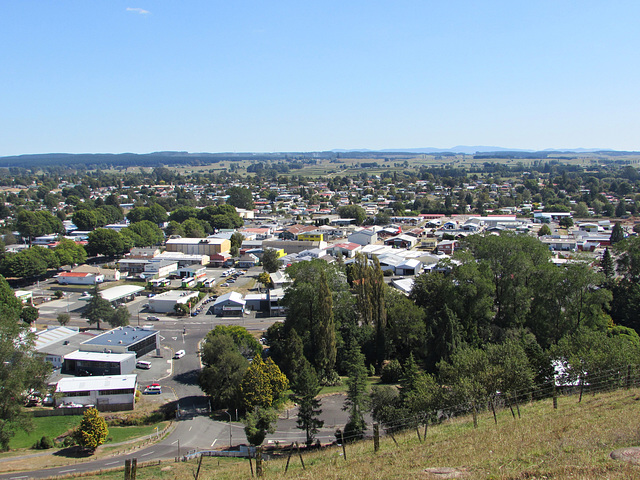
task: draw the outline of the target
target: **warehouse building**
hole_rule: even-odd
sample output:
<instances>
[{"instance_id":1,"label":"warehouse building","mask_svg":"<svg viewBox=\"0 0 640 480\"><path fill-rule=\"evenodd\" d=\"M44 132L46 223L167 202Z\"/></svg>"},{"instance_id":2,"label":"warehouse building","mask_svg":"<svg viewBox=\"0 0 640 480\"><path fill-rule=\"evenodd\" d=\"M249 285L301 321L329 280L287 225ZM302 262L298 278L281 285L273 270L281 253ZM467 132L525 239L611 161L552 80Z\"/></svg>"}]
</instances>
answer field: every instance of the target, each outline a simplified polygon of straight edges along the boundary
<instances>
[{"instance_id":1,"label":"warehouse building","mask_svg":"<svg viewBox=\"0 0 640 480\"><path fill-rule=\"evenodd\" d=\"M65 355L62 373L72 374L82 376L126 375L134 372L136 365L136 353L112 353L108 348L106 352L82 351L77 350Z\"/></svg>"},{"instance_id":2,"label":"warehouse building","mask_svg":"<svg viewBox=\"0 0 640 480\"><path fill-rule=\"evenodd\" d=\"M188 255L206 255L210 257L219 253L226 253L230 251L231 245L229 239L213 238L178 238L174 239L170 239L166 241L166 252L181 252Z\"/></svg>"},{"instance_id":3,"label":"warehouse building","mask_svg":"<svg viewBox=\"0 0 640 480\"><path fill-rule=\"evenodd\" d=\"M176 304L184 304L193 306L197 303L198 297L198 292L173 290L159 294L149 299L149 311L156 313L171 313L175 311L174 309Z\"/></svg>"}]
</instances>

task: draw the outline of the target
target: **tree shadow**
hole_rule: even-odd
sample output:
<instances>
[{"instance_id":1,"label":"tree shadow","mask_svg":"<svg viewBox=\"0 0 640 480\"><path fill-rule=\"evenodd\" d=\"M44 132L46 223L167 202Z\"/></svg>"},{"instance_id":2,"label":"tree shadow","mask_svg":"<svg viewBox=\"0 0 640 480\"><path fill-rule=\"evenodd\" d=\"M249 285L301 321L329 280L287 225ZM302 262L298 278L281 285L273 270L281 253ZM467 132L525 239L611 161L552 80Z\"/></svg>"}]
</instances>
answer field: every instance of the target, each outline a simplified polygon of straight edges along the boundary
<instances>
[{"instance_id":1,"label":"tree shadow","mask_svg":"<svg viewBox=\"0 0 640 480\"><path fill-rule=\"evenodd\" d=\"M198 385L199 375L200 369L194 369L177 375L172 379L184 385Z\"/></svg>"},{"instance_id":2,"label":"tree shadow","mask_svg":"<svg viewBox=\"0 0 640 480\"><path fill-rule=\"evenodd\" d=\"M53 453L54 456L59 456L67 458L88 458L93 456L94 452L83 448L78 446L71 446L59 450Z\"/></svg>"}]
</instances>

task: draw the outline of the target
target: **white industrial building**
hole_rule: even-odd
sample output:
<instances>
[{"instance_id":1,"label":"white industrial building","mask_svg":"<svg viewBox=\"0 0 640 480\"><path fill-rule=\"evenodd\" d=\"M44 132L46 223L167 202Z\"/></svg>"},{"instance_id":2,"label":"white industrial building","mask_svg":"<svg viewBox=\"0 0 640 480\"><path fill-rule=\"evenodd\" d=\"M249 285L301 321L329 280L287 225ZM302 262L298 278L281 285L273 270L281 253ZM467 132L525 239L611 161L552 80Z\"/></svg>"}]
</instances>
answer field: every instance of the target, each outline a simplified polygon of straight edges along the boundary
<instances>
[{"instance_id":1,"label":"white industrial building","mask_svg":"<svg viewBox=\"0 0 640 480\"><path fill-rule=\"evenodd\" d=\"M113 353L108 348L106 352L84 351L75 351L68 354L64 355L64 364L63 373L68 373L78 375L125 375L134 372L136 365L136 353Z\"/></svg>"},{"instance_id":2,"label":"white industrial building","mask_svg":"<svg viewBox=\"0 0 640 480\"><path fill-rule=\"evenodd\" d=\"M245 309L246 303L241 294L235 291L231 291L223 295L219 296L213 304L214 314L228 316L242 316Z\"/></svg>"},{"instance_id":3,"label":"white industrial building","mask_svg":"<svg viewBox=\"0 0 640 480\"><path fill-rule=\"evenodd\" d=\"M184 304L188 305L190 302L192 307L197 303L198 297L198 292L174 290L159 294L149 299L149 311L156 313L167 313L174 312L175 304Z\"/></svg>"},{"instance_id":4,"label":"white industrial building","mask_svg":"<svg viewBox=\"0 0 640 480\"><path fill-rule=\"evenodd\" d=\"M104 282L104 275L100 274L96 274L88 272L62 272L56 276L57 282L62 285L93 285Z\"/></svg>"},{"instance_id":5,"label":"white industrial building","mask_svg":"<svg viewBox=\"0 0 640 480\"><path fill-rule=\"evenodd\" d=\"M64 378L59 381L55 391L58 404L71 402L82 405L94 405L98 410L105 411L130 410L134 409L135 403L135 394L137 387L137 374L108 376L96 377L82 377Z\"/></svg>"}]
</instances>

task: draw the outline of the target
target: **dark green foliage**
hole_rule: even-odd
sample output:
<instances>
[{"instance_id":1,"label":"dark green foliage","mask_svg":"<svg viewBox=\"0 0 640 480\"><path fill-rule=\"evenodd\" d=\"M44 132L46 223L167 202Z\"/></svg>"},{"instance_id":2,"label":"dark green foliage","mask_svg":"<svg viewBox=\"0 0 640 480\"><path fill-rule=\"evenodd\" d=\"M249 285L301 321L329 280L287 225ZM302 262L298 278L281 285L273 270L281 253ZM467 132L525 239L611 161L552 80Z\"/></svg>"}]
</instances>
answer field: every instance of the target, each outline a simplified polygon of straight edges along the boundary
<instances>
[{"instance_id":1,"label":"dark green foliage","mask_svg":"<svg viewBox=\"0 0 640 480\"><path fill-rule=\"evenodd\" d=\"M366 219L366 212L361 206L357 205L346 205L338 208L337 213L342 218L351 218L355 219L355 225L362 225Z\"/></svg>"},{"instance_id":2,"label":"dark green foliage","mask_svg":"<svg viewBox=\"0 0 640 480\"><path fill-rule=\"evenodd\" d=\"M240 387L245 372L249 365L248 361L239 350L231 335L227 334L210 335L208 334L202 346L201 356L203 367L199 377L199 383L203 391L212 398L212 408L237 408L241 406Z\"/></svg>"},{"instance_id":3,"label":"dark green foliage","mask_svg":"<svg viewBox=\"0 0 640 480\"><path fill-rule=\"evenodd\" d=\"M364 362L364 356L357 345L353 345L348 351L347 364L347 375L348 373L346 399L343 409L349 411L349 418L344 430L345 442L354 441L362 438L366 425L364 415L367 410L367 372Z\"/></svg>"},{"instance_id":4,"label":"dark green foliage","mask_svg":"<svg viewBox=\"0 0 640 480\"><path fill-rule=\"evenodd\" d=\"M398 382L401 378L403 373L401 364L398 359L393 359L384 363L381 370L381 376L380 378L382 383L394 384Z\"/></svg>"},{"instance_id":5,"label":"dark green foliage","mask_svg":"<svg viewBox=\"0 0 640 480\"><path fill-rule=\"evenodd\" d=\"M247 188L241 187L232 187L226 190L226 194L228 197L226 201L229 205L247 210L250 210L254 208L254 204L252 195L251 191Z\"/></svg>"},{"instance_id":6,"label":"dark green foliage","mask_svg":"<svg viewBox=\"0 0 640 480\"><path fill-rule=\"evenodd\" d=\"M610 237L610 241L611 245L614 245L624 239L624 232L619 222L617 222L614 226Z\"/></svg>"},{"instance_id":7,"label":"dark green foliage","mask_svg":"<svg viewBox=\"0 0 640 480\"><path fill-rule=\"evenodd\" d=\"M104 299L100 295L97 287L92 290L92 295L82 315L83 318L87 319L89 325L97 324L97 329L100 330L100 321L107 321L112 318L114 310L110 302Z\"/></svg>"},{"instance_id":8,"label":"dark green foliage","mask_svg":"<svg viewBox=\"0 0 640 480\"><path fill-rule=\"evenodd\" d=\"M261 260L262 265L264 271L268 273L272 273L277 271L279 267L278 256L277 250L269 248L266 248L263 253Z\"/></svg>"},{"instance_id":9,"label":"dark green foliage","mask_svg":"<svg viewBox=\"0 0 640 480\"><path fill-rule=\"evenodd\" d=\"M267 434L275 432L275 424L277 420L277 411L271 408L255 407L252 411L248 411L245 416L243 423L245 424L245 434L249 443L254 446L257 446L262 444Z\"/></svg>"},{"instance_id":10,"label":"dark green foliage","mask_svg":"<svg viewBox=\"0 0 640 480\"><path fill-rule=\"evenodd\" d=\"M129 242L125 243L123 237L119 232L109 229L99 228L89 233L88 238L88 243L86 249L87 253L92 256L103 255L108 257L119 256L123 254L131 248L133 244Z\"/></svg>"},{"instance_id":11,"label":"dark green foliage","mask_svg":"<svg viewBox=\"0 0 640 480\"><path fill-rule=\"evenodd\" d=\"M129 239L129 243L136 247L146 247L161 244L164 240L164 236L157 224L148 220L143 220L130 225L119 232L123 237Z\"/></svg>"},{"instance_id":12,"label":"dark green foliage","mask_svg":"<svg viewBox=\"0 0 640 480\"><path fill-rule=\"evenodd\" d=\"M38 309L31 305L28 305L24 307L20 313L20 319L26 323L30 325L34 323L37 319L39 317L39 313Z\"/></svg>"},{"instance_id":13,"label":"dark green foliage","mask_svg":"<svg viewBox=\"0 0 640 480\"><path fill-rule=\"evenodd\" d=\"M320 408L321 403L317 396L320 392L321 388L318 378L310 363L304 359L295 380L291 386L293 393L291 397L294 402L298 404L298 417L297 422L298 428L305 431L306 435L306 445L310 446L313 442L315 436L325 423L318 418L322 411Z\"/></svg>"}]
</instances>

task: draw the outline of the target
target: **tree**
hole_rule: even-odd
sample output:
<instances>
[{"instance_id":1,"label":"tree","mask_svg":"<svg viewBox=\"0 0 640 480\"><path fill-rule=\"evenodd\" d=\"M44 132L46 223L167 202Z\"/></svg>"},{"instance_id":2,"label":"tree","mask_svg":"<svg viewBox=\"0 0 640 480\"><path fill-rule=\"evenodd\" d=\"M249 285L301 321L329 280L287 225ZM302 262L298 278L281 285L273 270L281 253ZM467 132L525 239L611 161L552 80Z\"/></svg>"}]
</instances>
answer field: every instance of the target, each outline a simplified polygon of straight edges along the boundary
<instances>
[{"instance_id":1,"label":"tree","mask_svg":"<svg viewBox=\"0 0 640 480\"><path fill-rule=\"evenodd\" d=\"M129 311L126 306L121 305L115 309L107 320L111 327L115 328L116 327L129 325L131 315Z\"/></svg>"},{"instance_id":2,"label":"tree","mask_svg":"<svg viewBox=\"0 0 640 480\"><path fill-rule=\"evenodd\" d=\"M97 226L102 226L106 223L99 224L99 220L95 213L88 209L81 209L73 213L72 219L73 223L77 226L79 230L88 231L93 231Z\"/></svg>"},{"instance_id":3,"label":"tree","mask_svg":"<svg viewBox=\"0 0 640 480\"><path fill-rule=\"evenodd\" d=\"M234 256L238 256L241 247L245 237L239 232L235 232L231 235L230 239L231 247L231 255Z\"/></svg>"},{"instance_id":4,"label":"tree","mask_svg":"<svg viewBox=\"0 0 640 480\"><path fill-rule=\"evenodd\" d=\"M102 445L106 440L108 436L108 429L106 421L100 415L96 408L89 408L84 412L83 417L74 435L76 440L80 446L92 452L96 450L98 446Z\"/></svg>"},{"instance_id":5,"label":"tree","mask_svg":"<svg viewBox=\"0 0 640 480\"><path fill-rule=\"evenodd\" d=\"M366 410L367 371L364 364L364 356L361 351L359 346L354 344L350 348L348 352L347 367L347 375L348 373L346 398L343 409L349 411L349 418L344 430L345 441L354 441L362 438L366 425L364 414Z\"/></svg>"},{"instance_id":6,"label":"tree","mask_svg":"<svg viewBox=\"0 0 640 480\"><path fill-rule=\"evenodd\" d=\"M261 354L263 350L262 346L250 332L244 327L237 325L217 325L214 329L208 332L205 338L206 340L210 340L219 335L227 335L231 337L238 350L245 358L249 359Z\"/></svg>"},{"instance_id":7,"label":"tree","mask_svg":"<svg viewBox=\"0 0 640 480\"><path fill-rule=\"evenodd\" d=\"M54 251L58 258L60 265L64 265L81 264L86 262L87 256L86 251L82 245L77 243L70 239L62 238L54 249Z\"/></svg>"},{"instance_id":8,"label":"tree","mask_svg":"<svg viewBox=\"0 0 640 480\"><path fill-rule=\"evenodd\" d=\"M265 272L272 273L277 271L279 267L278 258L278 254L276 249L266 248L263 253L261 261Z\"/></svg>"},{"instance_id":9,"label":"tree","mask_svg":"<svg viewBox=\"0 0 640 480\"><path fill-rule=\"evenodd\" d=\"M202 238L206 236L207 231L211 232L211 227L207 222L193 218L189 218L182 223L182 228L183 228L185 237L190 238Z\"/></svg>"},{"instance_id":10,"label":"tree","mask_svg":"<svg viewBox=\"0 0 640 480\"><path fill-rule=\"evenodd\" d=\"M317 376L311 365L307 360L303 358L303 364L296 377L295 381L292 385L293 394L291 397L294 402L298 404L298 415L297 424L299 429L305 431L306 435L306 445L309 446L313 443L314 437L325 423L318 418L322 411L320 408L321 402L317 397L321 389Z\"/></svg>"},{"instance_id":11,"label":"tree","mask_svg":"<svg viewBox=\"0 0 640 480\"><path fill-rule=\"evenodd\" d=\"M44 210L34 211L22 210L17 214L16 224L16 228L23 237L28 238L30 242L34 237L51 234L63 233L64 229L63 225L59 218Z\"/></svg>"},{"instance_id":12,"label":"tree","mask_svg":"<svg viewBox=\"0 0 640 480\"><path fill-rule=\"evenodd\" d=\"M111 229L99 228L89 233L88 238L88 243L86 249L88 254L95 256L100 255L104 255L108 257L120 256L127 251L123 237L119 232Z\"/></svg>"},{"instance_id":13,"label":"tree","mask_svg":"<svg viewBox=\"0 0 640 480\"><path fill-rule=\"evenodd\" d=\"M289 388L289 383L286 377L272 360L263 361L260 355L256 355L246 371L241 384L241 393L243 402L248 411L256 407L270 408L279 401L282 395Z\"/></svg>"},{"instance_id":14,"label":"tree","mask_svg":"<svg viewBox=\"0 0 640 480\"><path fill-rule=\"evenodd\" d=\"M624 232L620 223L616 222L612 230L611 236L610 237L610 241L611 245L614 245L624 239Z\"/></svg>"},{"instance_id":15,"label":"tree","mask_svg":"<svg viewBox=\"0 0 640 480\"><path fill-rule=\"evenodd\" d=\"M100 321L108 321L112 316L114 310L110 302L102 298L99 293L97 286L92 290L92 295L81 317L87 319L90 325L97 324L97 329L100 330Z\"/></svg>"},{"instance_id":16,"label":"tree","mask_svg":"<svg viewBox=\"0 0 640 480\"><path fill-rule=\"evenodd\" d=\"M247 210L251 210L254 208L254 204L252 195L251 191L247 188L241 187L232 187L226 190L226 194L228 197L226 203L235 207L240 208Z\"/></svg>"},{"instance_id":17,"label":"tree","mask_svg":"<svg viewBox=\"0 0 640 480\"><path fill-rule=\"evenodd\" d=\"M271 277L269 273L263 271L259 274L257 279L259 283L260 283L266 288L271 288L272 284L272 282Z\"/></svg>"},{"instance_id":18,"label":"tree","mask_svg":"<svg viewBox=\"0 0 640 480\"><path fill-rule=\"evenodd\" d=\"M361 225L366 219L366 211L361 206L357 205L346 205L338 208L337 213L342 218L353 218L356 225Z\"/></svg>"},{"instance_id":19,"label":"tree","mask_svg":"<svg viewBox=\"0 0 640 480\"><path fill-rule=\"evenodd\" d=\"M551 235L552 233L550 228L548 224L544 223L538 231L537 235L540 237L541 236Z\"/></svg>"},{"instance_id":20,"label":"tree","mask_svg":"<svg viewBox=\"0 0 640 480\"><path fill-rule=\"evenodd\" d=\"M240 352L231 335L227 334L221 334L212 336L207 335L201 347L201 356L203 367L199 377L199 383L203 391L210 396L213 408L237 408L241 406L240 386L245 372L249 365L248 361Z\"/></svg>"},{"instance_id":21,"label":"tree","mask_svg":"<svg viewBox=\"0 0 640 480\"><path fill-rule=\"evenodd\" d=\"M185 232L181 224L176 221L172 220L171 220L165 230L165 232L168 237L176 235L182 237L186 236Z\"/></svg>"},{"instance_id":22,"label":"tree","mask_svg":"<svg viewBox=\"0 0 640 480\"><path fill-rule=\"evenodd\" d=\"M129 237L134 246L139 247L143 247L161 244L164 240L164 235L156 223L146 220L142 220L131 225L121 230L120 234L125 237Z\"/></svg>"},{"instance_id":23,"label":"tree","mask_svg":"<svg viewBox=\"0 0 640 480\"><path fill-rule=\"evenodd\" d=\"M190 306L184 303L176 303L173 309L176 314L180 316L185 316L190 314L191 311Z\"/></svg>"},{"instance_id":24,"label":"tree","mask_svg":"<svg viewBox=\"0 0 640 480\"><path fill-rule=\"evenodd\" d=\"M225 205L213 206L208 206L199 211L197 215L198 219L206 221L209 223L212 229L231 229L243 226L244 222L233 206L226 204Z\"/></svg>"},{"instance_id":25,"label":"tree","mask_svg":"<svg viewBox=\"0 0 640 480\"><path fill-rule=\"evenodd\" d=\"M22 310L20 314L20 318L25 322L30 325L31 325L37 320L39 316L39 312L37 308L31 305L26 305Z\"/></svg>"},{"instance_id":26,"label":"tree","mask_svg":"<svg viewBox=\"0 0 640 480\"><path fill-rule=\"evenodd\" d=\"M253 446L258 446L262 444L267 434L268 433L275 433L275 424L277 420L277 413L274 409L257 406L252 410L247 412L243 422L245 425L245 434L249 443Z\"/></svg>"},{"instance_id":27,"label":"tree","mask_svg":"<svg viewBox=\"0 0 640 480\"><path fill-rule=\"evenodd\" d=\"M616 217L622 217L626 215L627 213L626 206L624 200L625 199L621 199L615 208L615 212L614 212Z\"/></svg>"},{"instance_id":28,"label":"tree","mask_svg":"<svg viewBox=\"0 0 640 480\"><path fill-rule=\"evenodd\" d=\"M559 226L564 228L568 228L574 225L573 220L570 216L563 216L559 221Z\"/></svg>"},{"instance_id":29,"label":"tree","mask_svg":"<svg viewBox=\"0 0 640 480\"><path fill-rule=\"evenodd\" d=\"M58 323L62 326L66 326L69 323L70 319L70 315L67 313L60 313L59 315L58 313L57 319Z\"/></svg>"},{"instance_id":30,"label":"tree","mask_svg":"<svg viewBox=\"0 0 640 480\"><path fill-rule=\"evenodd\" d=\"M328 286L326 275L322 270L319 280L318 289L318 300L316 305L317 311L316 315L317 319L312 326L312 334L316 343L315 355L314 362L322 380L326 383L331 383L335 374L335 367L337 350L336 347L336 334L334 321L332 296Z\"/></svg>"},{"instance_id":31,"label":"tree","mask_svg":"<svg viewBox=\"0 0 640 480\"><path fill-rule=\"evenodd\" d=\"M37 353L35 349L35 336L30 330L28 324L18 321L22 305L4 278L0 275L0 389L2 393L0 397L0 445L3 450L7 450L11 439L17 430L29 430L32 425L31 417L25 414L23 407L27 395L34 390L41 390L46 387L46 381L51 369L50 365L44 361L44 356Z\"/></svg>"},{"instance_id":32,"label":"tree","mask_svg":"<svg viewBox=\"0 0 640 480\"><path fill-rule=\"evenodd\" d=\"M602 272L605 276L609 280L613 278L615 274L615 268L613 260L610 252L607 246L604 253L600 263L600 268Z\"/></svg>"}]
</instances>

